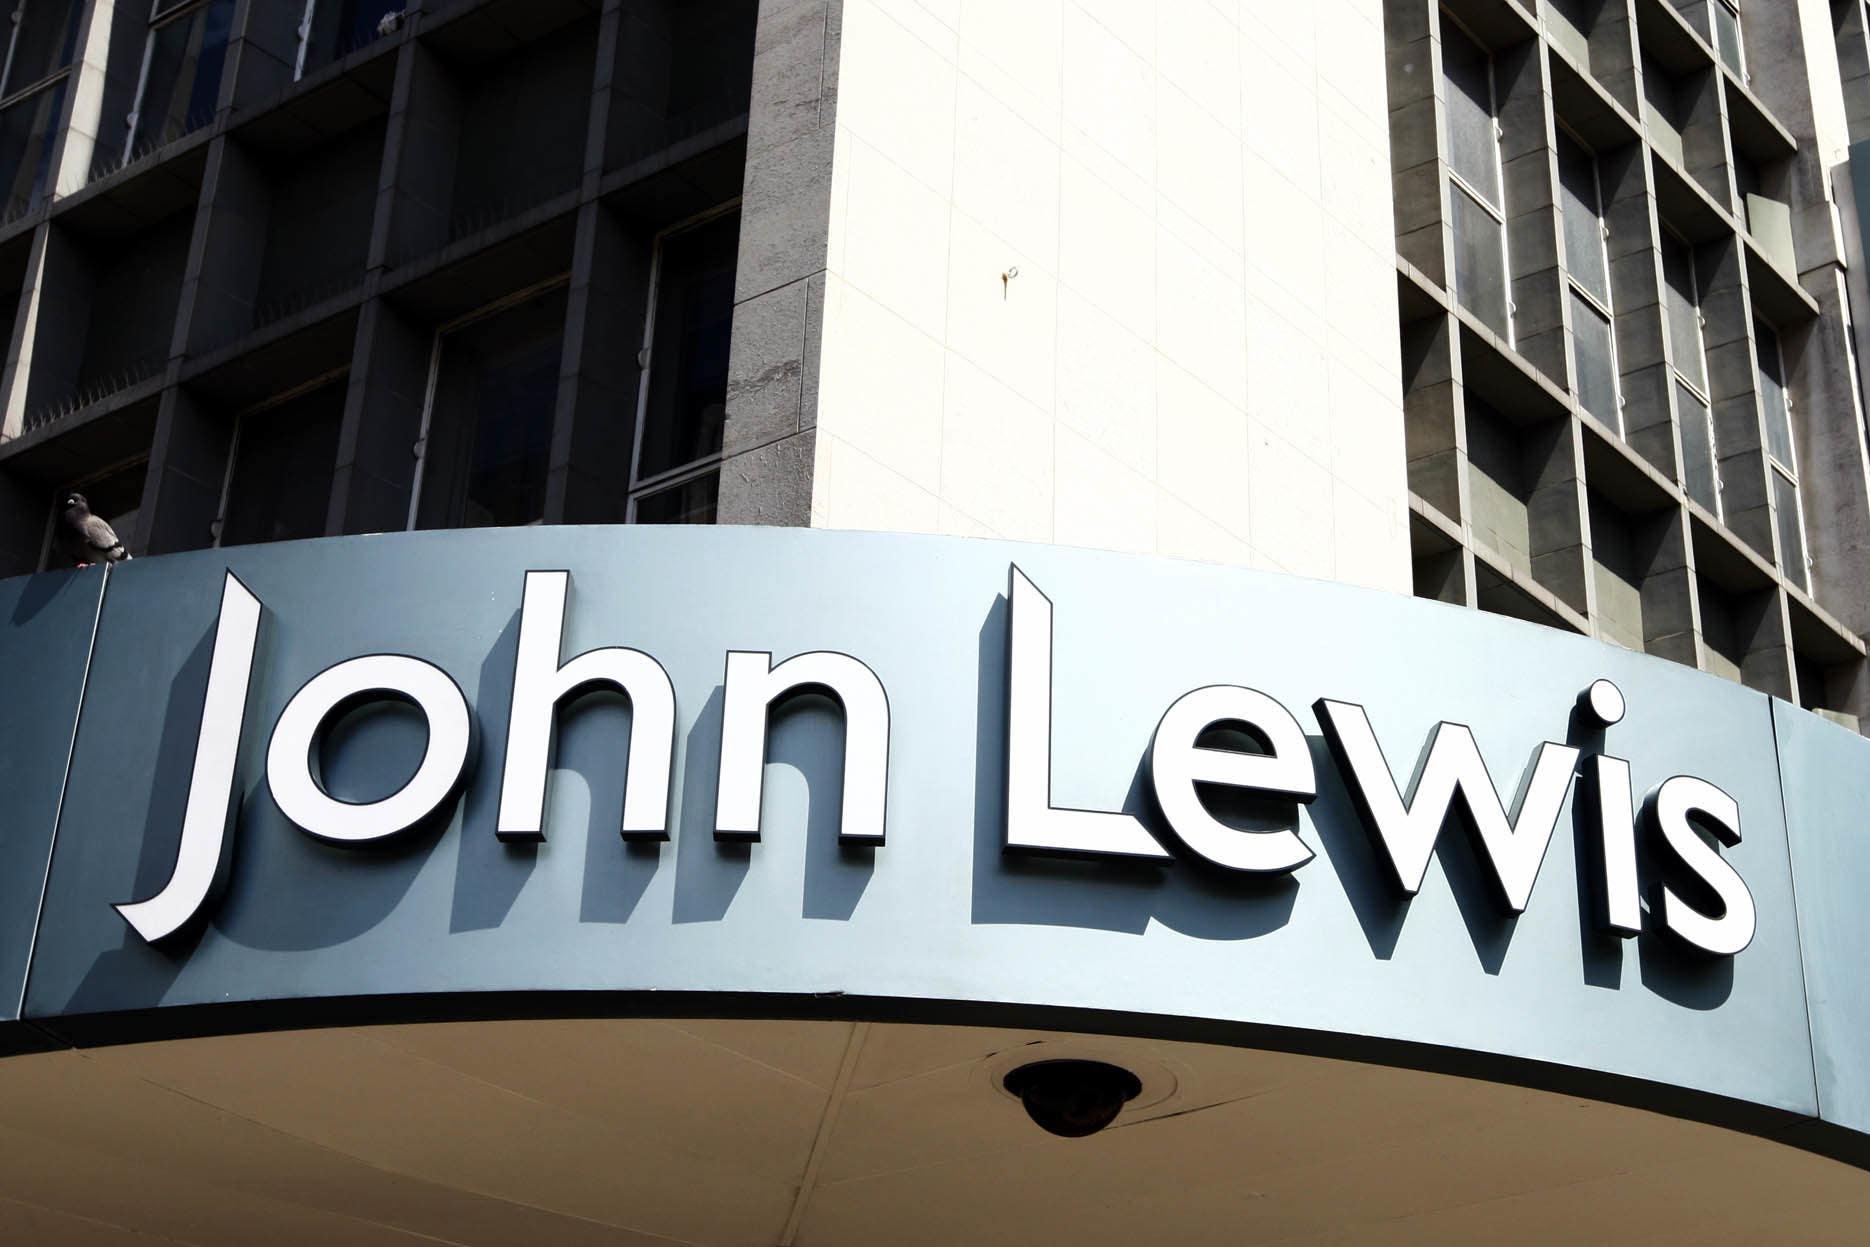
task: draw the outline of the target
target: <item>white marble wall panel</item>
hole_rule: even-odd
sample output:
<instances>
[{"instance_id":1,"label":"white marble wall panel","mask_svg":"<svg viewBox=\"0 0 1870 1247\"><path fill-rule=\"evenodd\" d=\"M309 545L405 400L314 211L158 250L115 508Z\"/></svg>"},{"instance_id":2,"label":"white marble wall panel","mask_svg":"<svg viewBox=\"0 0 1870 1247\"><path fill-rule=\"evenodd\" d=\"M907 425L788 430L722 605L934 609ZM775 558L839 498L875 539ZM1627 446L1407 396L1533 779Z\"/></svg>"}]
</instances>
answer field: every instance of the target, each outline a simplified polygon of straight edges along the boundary
<instances>
[{"instance_id":1,"label":"white marble wall panel","mask_svg":"<svg viewBox=\"0 0 1870 1247\"><path fill-rule=\"evenodd\" d=\"M995 535L1269 567L1408 592L1410 583L1381 13L1372 0L844 0L811 520L816 525Z\"/></svg>"}]
</instances>

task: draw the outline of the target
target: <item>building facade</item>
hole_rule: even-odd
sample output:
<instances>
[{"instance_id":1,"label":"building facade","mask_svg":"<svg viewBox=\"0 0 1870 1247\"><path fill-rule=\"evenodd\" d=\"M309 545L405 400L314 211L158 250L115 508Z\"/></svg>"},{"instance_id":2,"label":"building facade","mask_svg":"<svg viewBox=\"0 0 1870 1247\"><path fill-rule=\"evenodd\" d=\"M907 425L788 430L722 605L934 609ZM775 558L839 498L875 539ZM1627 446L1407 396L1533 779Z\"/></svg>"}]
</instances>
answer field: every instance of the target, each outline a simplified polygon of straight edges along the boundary
<instances>
[{"instance_id":1,"label":"building facade","mask_svg":"<svg viewBox=\"0 0 1870 1247\"><path fill-rule=\"evenodd\" d=\"M767 1244L1855 1241L1870 1203L1863 775L1870 774L1870 461L1860 327L1870 321L1870 10L1857 0L8 0L0 75L0 677L0 1207L0 1234L24 1241ZM1059 1140L1019 1073L1060 1060L1120 1071L1108 1130ZM136 558L74 571L57 538L75 490Z\"/></svg>"}]
</instances>

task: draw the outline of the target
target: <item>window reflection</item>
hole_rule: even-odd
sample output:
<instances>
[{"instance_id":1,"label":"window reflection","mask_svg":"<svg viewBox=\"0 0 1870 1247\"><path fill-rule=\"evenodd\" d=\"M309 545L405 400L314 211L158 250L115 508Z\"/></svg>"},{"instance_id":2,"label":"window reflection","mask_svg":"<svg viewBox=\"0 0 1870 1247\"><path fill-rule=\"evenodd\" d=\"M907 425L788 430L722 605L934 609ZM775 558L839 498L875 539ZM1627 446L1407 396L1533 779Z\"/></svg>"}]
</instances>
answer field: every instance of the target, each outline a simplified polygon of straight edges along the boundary
<instances>
[{"instance_id":1,"label":"window reflection","mask_svg":"<svg viewBox=\"0 0 1870 1247\"><path fill-rule=\"evenodd\" d=\"M739 222L737 211L666 238L659 249L648 389L637 478L648 478L719 453L722 446Z\"/></svg>"},{"instance_id":2,"label":"window reflection","mask_svg":"<svg viewBox=\"0 0 1870 1247\"><path fill-rule=\"evenodd\" d=\"M209 124L215 114L235 0L209 0L201 5L166 5L152 22L142 84L125 147L125 160Z\"/></svg>"},{"instance_id":3,"label":"window reflection","mask_svg":"<svg viewBox=\"0 0 1870 1247\"><path fill-rule=\"evenodd\" d=\"M346 55L375 41L383 32L383 20L391 14L400 14L408 5L410 0L312 0L303 28L304 33L299 66L300 75Z\"/></svg>"},{"instance_id":4,"label":"window reflection","mask_svg":"<svg viewBox=\"0 0 1870 1247\"><path fill-rule=\"evenodd\" d=\"M549 451L560 369L567 300L563 285L443 335L424 453L416 526L424 528L523 525L543 520Z\"/></svg>"},{"instance_id":5,"label":"window reflection","mask_svg":"<svg viewBox=\"0 0 1870 1247\"><path fill-rule=\"evenodd\" d=\"M0 177L5 179L5 202L0 211L9 220L31 209L47 189L56 128L68 80L62 77L49 87L19 100L0 110Z\"/></svg>"},{"instance_id":6,"label":"window reflection","mask_svg":"<svg viewBox=\"0 0 1870 1247\"><path fill-rule=\"evenodd\" d=\"M325 529L346 389L341 381L266 409L245 413L240 419L220 542L224 546L321 536Z\"/></svg>"},{"instance_id":7,"label":"window reflection","mask_svg":"<svg viewBox=\"0 0 1870 1247\"><path fill-rule=\"evenodd\" d=\"M714 523L716 518L719 478L718 471L706 474L642 497L636 501L635 522L650 524L692 523Z\"/></svg>"},{"instance_id":8,"label":"window reflection","mask_svg":"<svg viewBox=\"0 0 1870 1247\"><path fill-rule=\"evenodd\" d=\"M14 31L11 50L7 60L4 86L0 88L0 96L11 96L69 66L72 60L82 9L77 0L23 0L13 13Z\"/></svg>"}]
</instances>

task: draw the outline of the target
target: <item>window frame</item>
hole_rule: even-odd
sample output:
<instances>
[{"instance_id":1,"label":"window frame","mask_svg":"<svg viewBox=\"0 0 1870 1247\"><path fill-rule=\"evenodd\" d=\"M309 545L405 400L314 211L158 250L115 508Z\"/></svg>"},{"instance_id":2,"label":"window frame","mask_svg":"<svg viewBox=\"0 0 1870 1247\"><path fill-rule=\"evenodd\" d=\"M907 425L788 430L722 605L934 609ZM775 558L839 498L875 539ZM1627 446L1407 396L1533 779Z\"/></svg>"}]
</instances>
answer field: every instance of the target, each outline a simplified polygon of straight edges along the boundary
<instances>
[{"instance_id":1,"label":"window frame","mask_svg":"<svg viewBox=\"0 0 1870 1247\"><path fill-rule=\"evenodd\" d=\"M633 434L625 514L625 523L636 524L640 501L720 471L725 459L725 438L721 448L686 463L646 476L639 475L646 428L654 352L657 313L660 302L664 248L668 240L741 210L743 201L739 196L658 231L654 238L648 281L648 299L639 358L641 364Z\"/></svg>"},{"instance_id":2,"label":"window frame","mask_svg":"<svg viewBox=\"0 0 1870 1247\"><path fill-rule=\"evenodd\" d=\"M571 274L566 271L506 294L491 302L436 327L431 338L421 417L412 451L416 462L412 472L410 503L406 514L404 531L416 531L424 489L427 482L428 450L445 344L448 335L570 285ZM547 522L544 515L520 527L533 526Z\"/></svg>"},{"instance_id":3,"label":"window frame","mask_svg":"<svg viewBox=\"0 0 1870 1247\"><path fill-rule=\"evenodd\" d=\"M232 419L233 431L230 437L227 456L215 517L211 525L211 549L222 548L225 527L232 495L234 471L238 462L242 438L249 418L262 415L328 386L343 383L350 371L349 365L345 364L259 401L236 412Z\"/></svg>"},{"instance_id":4,"label":"window frame","mask_svg":"<svg viewBox=\"0 0 1870 1247\"><path fill-rule=\"evenodd\" d=\"M1500 120L1500 100L1494 51L1469 28L1444 7L1438 12L1442 21L1455 29L1483 55L1486 66L1488 89L1488 119L1492 128L1492 154L1500 199L1499 205L1492 204L1484 192L1474 186L1455 169L1452 159L1445 161L1451 190L1465 194L1499 224L1506 331L1504 339L1509 346L1516 345L1515 304L1512 294L1512 275L1505 200L1506 183L1502 150L1502 126ZM1442 43L1438 39L1436 51L1439 86L1449 83ZM1449 290L1460 303L1454 272L1449 272ZM1449 216L1449 230L1453 230L1452 211ZM1470 308L1477 320L1481 313ZM1446 149L1452 151L1452 136Z\"/></svg>"},{"instance_id":5,"label":"window frame","mask_svg":"<svg viewBox=\"0 0 1870 1247\"><path fill-rule=\"evenodd\" d=\"M127 165L134 160L156 39L160 30L210 7L218 0L152 0L137 82L128 121L123 153L123 164ZM230 48L234 32L230 30ZM237 6L230 18L238 13ZM227 72L223 63L223 75ZM165 1L170 7L164 9Z\"/></svg>"},{"instance_id":6,"label":"window frame","mask_svg":"<svg viewBox=\"0 0 1870 1247\"><path fill-rule=\"evenodd\" d=\"M1750 85L1750 72L1747 62L1743 31L1741 0L1707 0L1709 23L1709 42L1718 62L1732 73L1743 85ZM1738 65L1729 65L1722 50L1716 6L1724 7L1733 17L1735 55Z\"/></svg>"},{"instance_id":7,"label":"window frame","mask_svg":"<svg viewBox=\"0 0 1870 1247\"><path fill-rule=\"evenodd\" d=\"M1667 335L1671 344L1670 368L1673 380L1696 398L1707 413L1707 439L1714 482L1715 506L1710 510L1717 519L1724 518L1724 482L1722 478L1711 396L1711 378L1707 358L1705 335L1705 315L1702 310L1696 245L1667 222L1658 220L1659 231L1686 249L1689 260L1687 269L1691 309L1694 314L1694 331L1704 380L1698 385L1682 371L1680 364L1673 356L1673 334ZM1687 489L1686 462L1684 454L1682 487L1685 496L1695 501ZM1681 433L1681 416L1676 412L1678 439ZM1665 260L1663 279L1664 287L1668 285ZM1669 314L1665 292L1664 313ZM1658 238L1659 249L1664 241Z\"/></svg>"},{"instance_id":8,"label":"window frame","mask_svg":"<svg viewBox=\"0 0 1870 1247\"><path fill-rule=\"evenodd\" d=\"M1614 304L1613 270L1608 248L1609 229L1604 203L1599 153L1564 122L1555 118L1559 131L1588 158L1594 202L1592 209L1597 225L1607 297L1600 299L1575 277L1569 252L1563 268L1568 289L1602 315L1609 327L1611 373L1616 410L1615 431L1620 438L1626 438L1624 394L1622 390ZM1573 394L1581 410L1585 410L1577 384L1575 350L1574 346L1573 373ZM1563 235L1563 176L1561 171L1559 179L1561 222L1561 239Z\"/></svg>"},{"instance_id":9,"label":"window frame","mask_svg":"<svg viewBox=\"0 0 1870 1247\"><path fill-rule=\"evenodd\" d=\"M22 86L15 87L11 80L21 30L26 14L28 0L14 0L4 60L0 65L0 110L4 110L14 104L70 76L72 68L71 61ZM73 6L78 12L78 20L82 25L84 0L73 0Z\"/></svg>"},{"instance_id":10,"label":"window frame","mask_svg":"<svg viewBox=\"0 0 1870 1247\"><path fill-rule=\"evenodd\" d=\"M1773 357L1776 364L1785 413L1786 442L1793 462L1785 463L1771 450L1771 438L1762 436L1762 450L1770 472L1777 473L1791 488L1795 505L1799 545L1802 558L1797 577L1791 578L1796 586L1809 594L1812 563L1808 526L1803 508L1802 486L1797 462L1798 440L1793 418L1794 397L1789 383L1783 348L1783 334L1778 325L1754 311L1756 370L1760 368L1758 356L1763 347L1758 331L1762 327L1771 335ZM1782 563L1781 572L1789 570Z\"/></svg>"}]
</instances>

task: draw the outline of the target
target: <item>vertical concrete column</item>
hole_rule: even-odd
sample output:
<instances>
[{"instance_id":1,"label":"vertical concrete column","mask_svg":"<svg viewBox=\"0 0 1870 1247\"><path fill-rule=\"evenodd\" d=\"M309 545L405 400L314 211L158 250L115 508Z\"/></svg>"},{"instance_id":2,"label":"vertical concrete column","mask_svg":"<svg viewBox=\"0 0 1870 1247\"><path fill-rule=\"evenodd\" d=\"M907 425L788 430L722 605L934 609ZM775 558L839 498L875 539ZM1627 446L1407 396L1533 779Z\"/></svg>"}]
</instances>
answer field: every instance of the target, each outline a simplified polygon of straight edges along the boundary
<instances>
[{"instance_id":1,"label":"vertical concrete column","mask_svg":"<svg viewBox=\"0 0 1870 1247\"><path fill-rule=\"evenodd\" d=\"M436 250L447 242L452 216L452 199L464 108L461 90L448 69L434 53L413 39L402 48L387 126L385 172L389 201L387 212L379 211L379 228L384 231L380 261L391 268Z\"/></svg>"},{"instance_id":2,"label":"vertical concrete column","mask_svg":"<svg viewBox=\"0 0 1870 1247\"><path fill-rule=\"evenodd\" d=\"M1589 35L1590 75L1601 85L1633 116L1641 117L1641 90L1637 74L1637 53L1636 30L1631 0L1605 0Z\"/></svg>"},{"instance_id":3,"label":"vertical concrete column","mask_svg":"<svg viewBox=\"0 0 1870 1247\"><path fill-rule=\"evenodd\" d=\"M1749 21L1742 26L1753 86L1799 144L1788 178L1800 283L1821 307L1818 319L1805 326L1779 325L1790 390L1802 504L1807 515L1813 598L1859 634L1870 632L1870 458L1859 370L1864 340L1856 336L1870 310L1869 260L1858 225L1862 209L1850 174L1852 138L1870 133L1870 62L1858 4L1846 5L1846 22L1834 37L1828 0L1795 0L1796 12L1776 21Z\"/></svg>"},{"instance_id":4,"label":"vertical concrete column","mask_svg":"<svg viewBox=\"0 0 1870 1247\"><path fill-rule=\"evenodd\" d=\"M1460 465L1466 451L1458 412L1459 386L1454 348L1454 319L1444 311L1436 315L1402 325L1402 358L1407 474L1410 491L1458 525L1466 518L1466 481Z\"/></svg>"},{"instance_id":5,"label":"vertical concrete column","mask_svg":"<svg viewBox=\"0 0 1870 1247\"><path fill-rule=\"evenodd\" d=\"M1644 645L1646 652L1691 666L1699 666L1700 627L1699 606L1695 586L1686 512L1673 505L1648 520L1637 536L1644 573L1640 588L1643 616Z\"/></svg>"},{"instance_id":6,"label":"vertical concrete column","mask_svg":"<svg viewBox=\"0 0 1870 1247\"><path fill-rule=\"evenodd\" d=\"M1444 289L1452 286L1442 138L1445 130L1437 54L1439 11L1430 0L1385 0L1384 8L1393 194L1392 203L1398 255Z\"/></svg>"},{"instance_id":7,"label":"vertical concrete column","mask_svg":"<svg viewBox=\"0 0 1870 1247\"><path fill-rule=\"evenodd\" d=\"M157 554L204 548L212 544L233 436L232 422L217 415L183 389L170 384L162 394L132 549L139 553Z\"/></svg>"},{"instance_id":8,"label":"vertical concrete column","mask_svg":"<svg viewBox=\"0 0 1870 1247\"><path fill-rule=\"evenodd\" d=\"M1719 70L1711 66L1678 80L1679 98L1684 107L1683 160L1686 171L1721 207L1731 213L1736 210L1733 160L1727 134Z\"/></svg>"},{"instance_id":9,"label":"vertical concrete column","mask_svg":"<svg viewBox=\"0 0 1870 1247\"><path fill-rule=\"evenodd\" d=\"M1670 480L1678 479L1678 449L1672 422L1672 384L1664 316L1656 202L1649 163L1640 143L1601 154L1599 168L1605 205L1624 440Z\"/></svg>"},{"instance_id":10,"label":"vertical concrete column","mask_svg":"<svg viewBox=\"0 0 1870 1247\"><path fill-rule=\"evenodd\" d=\"M573 274L568 300L564 371L561 375L547 483L546 516L547 522L618 523L625 519L641 373L637 346L644 341L653 241L599 202L590 202L581 208L574 247Z\"/></svg>"},{"instance_id":11,"label":"vertical concrete column","mask_svg":"<svg viewBox=\"0 0 1870 1247\"><path fill-rule=\"evenodd\" d=\"M228 48L223 97L236 112L262 105L288 89L294 81L305 5L299 0L243 0L234 19L234 36Z\"/></svg>"},{"instance_id":12,"label":"vertical concrete column","mask_svg":"<svg viewBox=\"0 0 1870 1247\"><path fill-rule=\"evenodd\" d=\"M173 352L177 356L197 355L235 340L252 327L269 226L271 188L258 160L225 133L210 142L190 256L184 278Z\"/></svg>"},{"instance_id":13,"label":"vertical concrete column","mask_svg":"<svg viewBox=\"0 0 1870 1247\"><path fill-rule=\"evenodd\" d=\"M30 363L38 330L40 298L44 288L44 268L52 227L43 221L34 232L14 323L7 349L4 372L0 379L0 443L20 436L24 429L30 383Z\"/></svg>"},{"instance_id":14,"label":"vertical concrete column","mask_svg":"<svg viewBox=\"0 0 1870 1247\"><path fill-rule=\"evenodd\" d=\"M1499 51L1495 57L1495 84L1498 97L1514 342L1517 351L1560 387L1568 387L1565 279L1559 261L1559 209L1556 196L1556 141L1544 42L1534 38Z\"/></svg>"},{"instance_id":15,"label":"vertical concrete column","mask_svg":"<svg viewBox=\"0 0 1870 1247\"><path fill-rule=\"evenodd\" d=\"M634 345L642 343L650 247L631 238L631 231L595 198L604 167L621 23L621 0L606 0L600 17L582 177L582 201L575 228L564 340L547 472L544 518L549 523L621 523L626 517L639 370Z\"/></svg>"},{"instance_id":16,"label":"vertical concrete column","mask_svg":"<svg viewBox=\"0 0 1870 1247\"><path fill-rule=\"evenodd\" d=\"M1863 275L1825 267L1803 276L1803 284L1821 305L1821 316L1802 330L1781 334L1781 347L1787 366L1802 504L1806 514L1812 596L1860 636L1870 630L1870 455L1857 375L1862 362L1854 349L1847 282L1863 282Z\"/></svg>"},{"instance_id":17,"label":"vertical concrete column","mask_svg":"<svg viewBox=\"0 0 1870 1247\"><path fill-rule=\"evenodd\" d=\"M85 185L99 159L99 141L108 123L104 108L113 26L117 18L117 0L93 0L89 13L82 19L63 112L63 133L54 156L54 173L49 190L58 195L71 194ZM133 20L139 17L134 0L124 0Z\"/></svg>"},{"instance_id":18,"label":"vertical concrete column","mask_svg":"<svg viewBox=\"0 0 1870 1247\"><path fill-rule=\"evenodd\" d=\"M1703 336L1707 362L1714 437L1721 483L1722 518L1727 526L1769 561L1776 561L1757 380L1756 351L1751 328L1750 300L1743 261L1736 239L1725 238L1697 248Z\"/></svg>"},{"instance_id":19,"label":"vertical concrete column","mask_svg":"<svg viewBox=\"0 0 1870 1247\"><path fill-rule=\"evenodd\" d=\"M1775 587L1761 591L1736 611L1735 626L1747 648L1741 667L1743 684L1796 703L1797 697L1793 676L1793 654L1786 599L1783 588Z\"/></svg>"},{"instance_id":20,"label":"vertical concrete column","mask_svg":"<svg viewBox=\"0 0 1870 1247\"><path fill-rule=\"evenodd\" d=\"M1532 577L1562 601L1588 617L1592 596L1581 424L1573 415L1525 431L1525 452L1530 496L1528 502L1529 547Z\"/></svg>"},{"instance_id":21,"label":"vertical concrete column","mask_svg":"<svg viewBox=\"0 0 1870 1247\"><path fill-rule=\"evenodd\" d=\"M718 514L720 522L808 525L815 460L816 381L823 316L842 0L760 0L756 34Z\"/></svg>"},{"instance_id":22,"label":"vertical concrete column","mask_svg":"<svg viewBox=\"0 0 1870 1247\"><path fill-rule=\"evenodd\" d=\"M1853 142L1870 138L1870 30L1866 30L1861 5L1849 3L1842 6L1841 21L1834 35L1840 73L1840 89L1844 105L1848 139ZM1749 46L1753 41L1752 32L1748 31Z\"/></svg>"},{"instance_id":23,"label":"vertical concrete column","mask_svg":"<svg viewBox=\"0 0 1870 1247\"><path fill-rule=\"evenodd\" d=\"M327 535L400 530L408 526L418 443L428 383L434 334L430 327L411 320L380 297L366 303L361 313L341 431L326 529Z\"/></svg>"}]
</instances>

